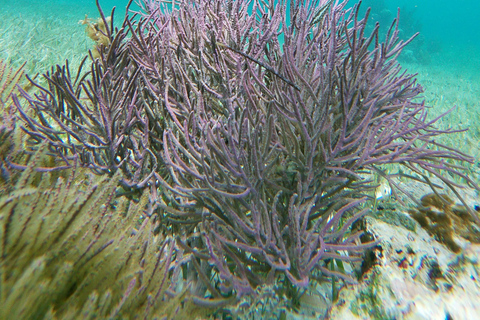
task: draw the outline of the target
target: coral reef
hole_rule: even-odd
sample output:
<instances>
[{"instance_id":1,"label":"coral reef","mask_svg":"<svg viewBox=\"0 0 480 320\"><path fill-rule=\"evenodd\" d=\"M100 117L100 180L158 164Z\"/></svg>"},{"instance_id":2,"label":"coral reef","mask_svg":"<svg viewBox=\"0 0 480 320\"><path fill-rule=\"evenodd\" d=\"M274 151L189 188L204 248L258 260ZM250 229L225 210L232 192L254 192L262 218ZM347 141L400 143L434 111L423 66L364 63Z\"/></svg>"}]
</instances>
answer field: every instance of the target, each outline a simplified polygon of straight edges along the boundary
<instances>
[{"instance_id":1,"label":"coral reef","mask_svg":"<svg viewBox=\"0 0 480 320\"><path fill-rule=\"evenodd\" d=\"M47 154L55 157L55 166L38 168L47 172L79 166L111 179L106 190L113 190L117 180L121 186L116 194L120 199L139 200L147 207L145 219L155 220L168 242L156 253L149 253L144 262L140 246L129 245L114 252L134 255L140 263L154 263L166 249L163 276L170 263L175 284L186 282L187 286L174 286L172 295L187 292L196 305L217 308L257 295L260 288L272 288L277 295L288 298L290 308L296 308L309 283L327 277L355 283L355 277L345 272L342 264L361 261L365 250L374 246L378 241L361 242L363 231L352 228L352 224L367 213L366 200L376 198L377 181L364 178L364 174L379 174L387 181L393 196L403 190L381 169L382 165L399 164L411 172L410 178L432 185L427 175L439 178L451 189L461 187L448 177L457 176L474 185L457 162L473 162L472 158L435 140L439 136L458 131L436 129L435 124L441 117L429 120L426 105L417 101L422 89L411 75L403 71L395 59L411 40L400 42L397 20L393 22L383 43L379 38L377 25L370 35L364 32L368 15L359 17L359 4L349 11L345 9L346 2L338 3L330 0L290 1L288 22L287 3L282 1L181 0L168 7L162 0L142 1L142 12L126 16L121 27L115 30L100 9L102 27L85 21L102 43L85 73L86 57L76 75L70 72L69 65L53 67L44 77L46 86L32 80L38 91L34 96L23 89L13 100L27 136L26 154L36 154L46 146ZM91 227L94 236L101 230L115 227L107 202ZM104 240L96 252L87 247L80 258L112 248ZM134 278L127 276L120 282L128 294ZM32 171L32 167L9 161L10 168ZM480 220L477 213L467 208L469 216L477 224ZM136 296L144 297L147 293L140 288ZM162 296L162 285L155 297ZM71 220L59 219L60 224Z\"/></svg>"}]
</instances>

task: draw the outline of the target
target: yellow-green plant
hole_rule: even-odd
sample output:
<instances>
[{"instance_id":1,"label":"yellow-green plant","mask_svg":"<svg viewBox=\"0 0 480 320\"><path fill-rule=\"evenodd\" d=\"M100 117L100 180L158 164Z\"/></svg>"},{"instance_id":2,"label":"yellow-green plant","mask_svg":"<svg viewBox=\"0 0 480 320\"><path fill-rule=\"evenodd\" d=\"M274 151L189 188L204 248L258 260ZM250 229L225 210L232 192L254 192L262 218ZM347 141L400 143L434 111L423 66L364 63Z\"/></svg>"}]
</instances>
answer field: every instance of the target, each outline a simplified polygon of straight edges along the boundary
<instances>
[{"instance_id":1,"label":"yellow-green plant","mask_svg":"<svg viewBox=\"0 0 480 320\"><path fill-rule=\"evenodd\" d=\"M15 86L19 83L23 76L25 63L21 67L17 69L11 68L7 63L0 59L0 105L2 108L7 105L7 101L15 89Z\"/></svg>"},{"instance_id":2,"label":"yellow-green plant","mask_svg":"<svg viewBox=\"0 0 480 320\"><path fill-rule=\"evenodd\" d=\"M11 68L7 63L0 59L0 154L5 154L11 145L10 141L14 126L14 109L11 105L10 98L16 87L24 76L24 67L25 63L18 69ZM4 168L2 157L0 157L0 166Z\"/></svg>"},{"instance_id":3,"label":"yellow-green plant","mask_svg":"<svg viewBox=\"0 0 480 320\"><path fill-rule=\"evenodd\" d=\"M52 182L51 173L40 173L34 171L47 149L43 146L31 159L10 193L0 196L0 319L127 319L180 318L187 312L194 314L187 300L183 309L178 308L182 294L165 301L164 293L170 284L168 275L174 249L174 241L162 234L154 232L159 223L141 215L148 201L148 192L144 192L137 203L123 198L113 199L121 175L117 174L110 178L100 178L82 169L69 170L67 178L59 178Z\"/></svg>"}]
</instances>

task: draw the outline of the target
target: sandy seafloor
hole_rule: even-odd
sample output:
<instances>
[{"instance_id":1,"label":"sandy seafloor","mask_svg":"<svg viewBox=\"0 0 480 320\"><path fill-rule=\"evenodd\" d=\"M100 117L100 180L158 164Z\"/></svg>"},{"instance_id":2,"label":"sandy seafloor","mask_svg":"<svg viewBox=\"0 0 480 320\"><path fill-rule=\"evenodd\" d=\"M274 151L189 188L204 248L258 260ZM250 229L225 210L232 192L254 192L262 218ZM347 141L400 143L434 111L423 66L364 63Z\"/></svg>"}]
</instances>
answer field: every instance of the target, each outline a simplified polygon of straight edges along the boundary
<instances>
[{"instance_id":1,"label":"sandy seafloor","mask_svg":"<svg viewBox=\"0 0 480 320\"><path fill-rule=\"evenodd\" d=\"M77 22L86 16L97 19L99 16L93 1L78 1L74 2L58 0L54 4L50 2L21 0L8 1L0 0L0 58L17 67L26 61L26 73L30 75L46 72L51 66L64 63L65 59L69 60L72 70L76 70L79 63L94 43L85 35L84 27ZM469 174L474 181L480 184L480 46L474 43L458 44L445 46L433 53L429 54L427 61L420 62L411 57L415 46L406 48L401 63L410 73L418 73L417 79L425 90L423 97L427 106L431 107L431 119L455 106L453 111L438 123L441 128L469 128L468 131L444 137L444 142L459 149L475 158L475 163L468 166ZM123 7L118 7L116 18L118 22L122 21L125 11ZM112 6L104 5L105 12L108 16Z\"/></svg>"}]
</instances>

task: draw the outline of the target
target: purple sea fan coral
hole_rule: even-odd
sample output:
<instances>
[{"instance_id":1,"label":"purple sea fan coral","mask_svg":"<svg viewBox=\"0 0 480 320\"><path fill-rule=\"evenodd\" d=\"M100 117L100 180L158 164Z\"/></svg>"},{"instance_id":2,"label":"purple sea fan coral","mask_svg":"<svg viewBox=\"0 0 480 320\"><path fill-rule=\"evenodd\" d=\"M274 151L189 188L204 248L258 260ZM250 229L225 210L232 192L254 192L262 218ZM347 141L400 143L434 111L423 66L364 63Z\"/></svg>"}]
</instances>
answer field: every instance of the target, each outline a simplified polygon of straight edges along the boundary
<instances>
[{"instance_id":1,"label":"purple sea fan coral","mask_svg":"<svg viewBox=\"0 0 480 320\"><path fill-rule=\"evenodd\" d=\"M455 188L455 183L441 176L442 171L463 177L457 165L445 160L472 161L469 157L435 142L435 136L454 131L438 131L427 117L426 106L413 100L423 91L412 76L402 71L395 59L407 42L398 41L397 23L393 24L384 42L379 42L378 25L370 35L365 34L366 17L358 18L358 6L346 10L346 2L320 1L272 1L182 0L173 2L148 1L142 3L145 12L125 19L122 29L110 33L111 43L93 63L89 74L72 81L67 68L57 68L47 78L49 87L34 98L22 92L36 117L31 117L16 99L15 103L34 143L47 139L51 150L67 163L79 156L82 163L100 173L124 172L124 186L138 188L153 187L152 205L161 216L165 231L177 236L178 252L175 273L198 281L192 287L198 295L197 302L215 305L255 292L257 286L284 281L289 286L306 287L314 271L354 281L351 277L327 269L325 260L357 261L372 243L361 244L360 233L351 230L351 224L366 212L359 208L375 185L360 176L359 170L377 170L377 165L398 163L418 172L429 172Z\"/></svg>"},{"instance_id":2,"label":"purple sea fan coral","mask_svg":"<svg viewBox=\"0 0 480 320\"><path fill-rule=\"evenodd\" d=\"M123 172L122 185L127 188L144 188L153 176L153 172L157 169L157 158L150 147L148 118L144 110L146 104L138 93L139 89L137 85L138 68L128 54L126 36L128 27L125 21L121 29L114 31L113 20L107 19L99 7L105 31L104 36L109 45L99 44L94 54L90 53L91 62L88 70L83 72L83 67L88 64L86 56L82 61L76 75L72 76L68 62L63 66L52 67L51 71L43 75L43 83L31 81L37 90L34 96L19 88L20 93L29 109L33 110L34 118L15 95L14 102L24 123L23 129L29 134L28 151L36 150L43 140L48 140L50 154L56 155L60 166L53 168L42 168L46 171L72 167L78 158L80 165L91 169L98 174L107 174L112 175L119 170ZM13 167L22 168L12 163ZM97 60L94 55L100 56Z\"/></svg>"},{"instance_id":3,"label":"purple sea fan coral","mask_svg":"<svg viewBox=\"0 0 480 320\"><path fill-rule=\"evenodd\" d=\"M144 8L147 13L134 34L131 51L141 69L145 88L169 123L163 133L163 159L171 175L157 177L163 186L164 197L159 202L169 220L189 226L195 231L179 244L195 258L193 263L213 298L220 298L233 292L238 296L252 294L258 285L284 279L295 286L306 287L314 269L332 275L325 267L325 259L358 260L364 250L373 244L360 244L359 233L350 232L351 224L366 212L357 208L373 184L361 179L357 172L361 169L373 170L376 164L401 163L412 169L423 169L437 176L441 170L461 175L446 159L472 161L466 155L435 143L433 137L445 133L432 127L436 120L428 121L425 105L413 101L422 90L412 75L402 72L395 59L407 42L399 41L396 21L392 26L384 42L380 44L377 26L371 35L364 34L368 14L362 20L358 16L358 6L350 10L345 9L346 2L318 1L298 2L201 0L197 1L179 1L172 10L158 1L144 2ZM195 259L207 260L213 269L200 265ZM208 283L214 272L218 285Z\"/></svg>"}]
</instances>

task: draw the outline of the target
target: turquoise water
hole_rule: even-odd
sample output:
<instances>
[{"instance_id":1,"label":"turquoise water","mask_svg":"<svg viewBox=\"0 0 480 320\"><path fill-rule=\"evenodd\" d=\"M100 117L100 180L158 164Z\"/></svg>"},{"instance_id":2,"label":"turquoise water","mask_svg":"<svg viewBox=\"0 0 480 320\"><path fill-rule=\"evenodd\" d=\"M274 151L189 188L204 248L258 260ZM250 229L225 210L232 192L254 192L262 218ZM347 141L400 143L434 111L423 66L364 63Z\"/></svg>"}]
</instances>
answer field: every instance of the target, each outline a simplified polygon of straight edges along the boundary
<instances>
[{"instance_id":1,"label":"turquoise water","mask_svg":"<svg viewBox=\"0 0 480 320\"><path fill-rule=\"evenodd\" d=\"M396 15L397 8L401 7L401 26L404 30L404 37L410 36L416 31L421 31L421 41L435 53L442 51L457 51L463 56L465 50L469 51L474 50L480 51L480 1L472 0L461 0L453 2L445 0L364 0L362 7L365 8L369 6L373 7L371 18L371 22L380 21L383 26L387 26ZM18 0L10 1L0 0L0 10L5 14L16 14L26 16L31 15L58 16L75 15L81 18L86 14L90 16L98 16L95 1L91 0L52 0L48 1L32 0ZM117 7L117 18L122 17L128 0L104 0L99 2L108 14L113 6ZM357 1L349 1L352 6ZM478 59L478 55L470 58Z\"/></svg>"},{"instance_id":2,"label":"turquoise water","mask_svg":"<svg viewBox=\"0 0 480 320\"><path fill-rule=\"evenodd\" d=\"M421 1L401 0L366 0L362 2L364 8L372 6L372 22L379 20L384 26L396 16L397 11L400 7L400 28L403 32L402 37L406 38L417 32L421 33L409 49L414 50L425 50L426 60L417 62L432 62L431 60L437 58L444 58L446 63L459 65L467 63L479 72L480 30L480 2L473 0L463 0L454 2L443 0L425 0Z\"/></svg>"},{"instance_id":3,"label":"turquoise water","mask_svg":"<svg viewBox=\"0 0 480 320\"><path fill-rule=\"evenodd\" d=\"M438 40L445 47L469 45L480 47L480 2L475 0L459 0L454 2L445 0L384 0L367 0L363 1L363 6L371 6L376 9L380 8L385 9L391 12L393 17L396 13L397 8L401 8L401 20L405 20L417 22L419 27L416 31L420 31L426 38Z\"/></svg>"},{"instance_id":4,"label":"turquoise water","mask_svg":"<svg viewBox=\"0 0 480 320\"><path fill-rule=\"evenodd\" d=\"M371 22L379 20L384 25L388 25L396 15L397 8L401 7L401 22L406 34L410 35L414 32L420 31L426 42L443 50L461 50L461 48L480 49L480 1L472 0L461 0L453 2L445 0L364 0L362 7L373 6ZM0 11L17 14L27 15L40 13L46 15L78 14L79 19L85 13L92 17L97 15L95 0L52 0L48 1L32 0L19 0L9 1L1 0L0 5ZM105 12L109 13L113 6L117 6L117 14L123 15L127 0L104 0L100 2ZM356 1L349 2L352 6Z\"/></svg>"}]
</instances>

